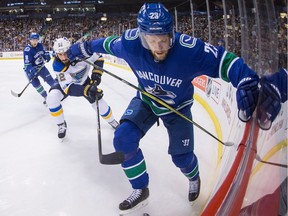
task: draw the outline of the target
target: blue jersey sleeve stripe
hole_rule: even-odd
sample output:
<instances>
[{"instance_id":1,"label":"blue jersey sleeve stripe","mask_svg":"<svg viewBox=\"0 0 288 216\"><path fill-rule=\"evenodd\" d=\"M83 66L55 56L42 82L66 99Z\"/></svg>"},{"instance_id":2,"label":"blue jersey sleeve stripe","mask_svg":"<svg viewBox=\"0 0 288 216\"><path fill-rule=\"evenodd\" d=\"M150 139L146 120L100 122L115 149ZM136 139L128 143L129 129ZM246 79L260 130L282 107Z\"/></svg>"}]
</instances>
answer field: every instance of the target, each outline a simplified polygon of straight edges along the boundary
<instances>
[{"instance_id":1,"label":"blue jersey sleeve stripe","mask_svg":"<svg viewBox=\"0 0 288 216\"><path fill-rule=\"evenodd\" d=\"M110 48L110 46L111 42L115 40L115 39L119 37L117 36L111 36L109 37L108 37L104 40L103 47L108 54L114 55Z\"/></svg>"},{"instance_id":2,"label":"blue jersey sleeve stripe","mask_svg":"<svg viewBox=\"0 0 288 216\"><path fill-rule=\"evenodd\" d=\"M229 73L231 68L235 62L240 58L238 57L236 57L236 58L232 60L228 68L227 73L227 78L228 76L229 77ZM229 78L228 78L228 79L229 79Z\"/></svg>"},{"instance_id":3,"label":"blue jersey sleeve stripe","mask_svg":"<svg viewBox=\"0 0 288 216\"><path fill-rule=\"evenodd\" d=\"M222 57L220 62L219 73L219 77L220 77L224 80L228 82L230 82L229 77L228 79L228 74L230 69L233 64L238 58L234 53L229 52L225 51Z\"/></svg>"},{"instance_id":4,"label":"blue jersey sleeve stripe","mask_svg":"<svg viewBox=\"0 0 288 216\"><path fill-rule=\"evenodd\" d=\"M224 51L224 52L221 58L219 68L219 77L222 78L221 70L225 56L226 56L227 51Z\"/></svg>"}]
</instances>

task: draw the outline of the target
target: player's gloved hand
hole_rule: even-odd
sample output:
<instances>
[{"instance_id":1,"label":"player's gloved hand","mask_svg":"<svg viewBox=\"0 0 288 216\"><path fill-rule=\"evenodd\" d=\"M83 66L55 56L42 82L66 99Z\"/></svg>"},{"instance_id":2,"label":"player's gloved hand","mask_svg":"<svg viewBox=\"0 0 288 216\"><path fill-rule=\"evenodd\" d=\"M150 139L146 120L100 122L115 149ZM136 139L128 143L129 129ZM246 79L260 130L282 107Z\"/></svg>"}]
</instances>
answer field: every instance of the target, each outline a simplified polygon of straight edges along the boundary
<instances>
[{"instance_id":1,"label":"player's gloved hand","mask_svg":"<svg viewBox=\"0 0 288 216\"><path fill-rule=\"evenodd\" d=\"M50 53L49 52L45 52L44 54L44 58L46 62L49 62L51 59Z\"/></svg>"},{"instance_id":2,"label":"player's gloved hand","mask_svg":"<svg viewBox=\"0 0 288 216\"><path fill-rule=\"evenodd\" d=\"M280 92L278 88L273 82L274 81L266 77L263 77L260 82L261 86L260 91L259 102L257 110L257 118L259 127L263 129L264 130L269 130L273 122L280 111L281 109L281 97Z\"/></svg>"},{"instance_id":3,"label":"player's gloved hand","mask_svg":"<svg viewBox=\"0 0 288 216\"><path fill-rule=\"evenodd\" d=\"M236 96L238 111L238 117L241 121L246 122L251 118L257 104L259 92L258 86L259 78L257 78L247 77L242 79L239 83L237 87Z\"/></svg>"},{"instance_id":4,"label":"player's gloved hand","mask_svg":"<svg viewBox=\"0 0 288 216\"><path fill-rule=\"evenodd\" d=\"M37 73L37 69L34 67L30 69L31 70L26 71L27 77L28 75L28 79L31 80L33 77L34 79L34 77Z\"/></svg>"},{"instance_id":5,"label":"player's gloved hand","mask_svg":"<svg viewBox=\"0 0 288 216\"><path fill-rule=\"evenodd\" d=\"M101 78L103 73L104 72L98 69L94 68L92 71L91 79L94 81L96 81L96 83L98 86L101 82Z\"/></svg>"},{"instance_id":6,"label":"player's gloved hand","mask_svg":"<svg viewBox=\"0 0 288 216\"><path fill-rule=\"evenodd\" d=\"M76 43L71 46L67 51L67 56L69 60L71 63L76 62L82 59L84 59L89 57L94 53L90 51L90 46L89 42L85 42L83 43Z\"/></svg>"},{"instance_id":7,"label":"player's gloved hand","mask_svg":"<svg viewBox=\"0 0 288 216\"><path fill-rule=\"evenodd\" d=\"M94 80L93 82L92 79L89 84L85 86L84 91L84 96L88 97L90 100L95 101L97 97L98 101L99 100L103 97L103 91L101 89L97 88L97 85Z\"/></svg>"}]
</instances>

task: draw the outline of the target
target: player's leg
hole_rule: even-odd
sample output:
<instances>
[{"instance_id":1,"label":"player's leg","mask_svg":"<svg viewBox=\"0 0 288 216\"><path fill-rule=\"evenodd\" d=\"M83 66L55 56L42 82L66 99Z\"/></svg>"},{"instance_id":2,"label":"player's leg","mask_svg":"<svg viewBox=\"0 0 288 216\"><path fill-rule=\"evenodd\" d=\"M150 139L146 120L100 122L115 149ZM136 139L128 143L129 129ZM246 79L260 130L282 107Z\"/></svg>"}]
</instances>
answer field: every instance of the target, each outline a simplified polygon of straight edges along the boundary
<instances>
[{"instance_id":1,"label":"player's leg","mask_svg":"<svg viewBox=\"0 0 288 216\"><path fill-rule=\"evenodd\" d=\"M44 100L43 104L46 105L47 103L46 101L47 93L45 89L41 83L40 82L38 78L40 76L43 80L51 86L52 86L57 83L56 82L53 78L49 72L46 67L43 67L39 72L39 76L33 80L32 83L32 84L37 91L44 99Z\"/></svg>"},{"instance_id":2,"label":"player's leg","mask_svg":"<svg viewBox=\"0 0 288 216\"><path fill-rule=\"evenodd\" d=\"M43 67L39 73L39 77L40 75L41 77L48 85L52 87L53 85L57 84L57 83L53 77L52 77L50 73L46 67Z\"/></svg>"},{"instance_id":3,"label":"player's leg","mask_svg":"<svg viewBox=\"0 0 288 216\"><path fill-rule=\"evenodd\" d=\"M50 90L47 97L47 103L50 113L53 118L55 122L58 126L58 138L62 139L63 138L64 138L66 134L67 126L64 116L63 109L61 104L61 100L64 98L64 94L59 84L55 85L50 89Z\"/></svg>"},{"instance_id":4,"label":"player's leg","mask_svg":"<svg viewBox=\"0 0 288 216\"><path fill-rule=\"evenodd\" d=\"M148 174L146 170L146 165L144 157L139 145L140 140L151 127L157 121L158 117L153 114L148 105L144 104L140 99L135 97L133 98L125 112L120 121L121 123L114 133L114 138L113 143L116 151L121 151L124 153L125 159L121 165L133 189L132 194L119 205L120 213L125 214L135 210L142 206L147 204L147 199L149 196L149 191L148 186L149 182L149 178Z\"/></svg>"},{"instance_id":5,"label":"player's leg","mask_svg":"<svg viewBox=\"0 0 288 216\"><path fill-rule=\"evenodd\" d=\"M194 151L194 142L193 125L189 122L176 114L170 114L170 115L162 117L164 124L167 129L169 137L169 149L168 151L172 158L173 162L189 180L189 193L188 198L190 202L191 202L197 199L200 192L200 178L199 174L198 161L196 156L193 151ZM190 108L186 108L181 112L186 116L191 119L192 117L191 113Z\"/></svg>"},{"instance_id":6,"label":"player's leg","mask_svg":"<svg viewBox=\"0 0 288 216\"><path fill-rule=\"evenodd\" d=\"M44 99L44 100L43 104L46 105L46 101L47 93L44 88L40 82L40 81L37 76L36 79L35 77L31 83L32 85L36 90Z\"/></svg>"},{"instance_id":7,"label":"player's leg","mask_svg":"<svg viewBox=\"0 0 288 216\"><path fill-rule=\"evenodd\" d=\"M102 98L98 101L99 107L99 113L102 118L115 129L117 128L119 124L117 120L115 120L113 113L111 108L103 98ZM92 108L96 111L96 102L92 103Z\"/></svg>"}]
</instances>

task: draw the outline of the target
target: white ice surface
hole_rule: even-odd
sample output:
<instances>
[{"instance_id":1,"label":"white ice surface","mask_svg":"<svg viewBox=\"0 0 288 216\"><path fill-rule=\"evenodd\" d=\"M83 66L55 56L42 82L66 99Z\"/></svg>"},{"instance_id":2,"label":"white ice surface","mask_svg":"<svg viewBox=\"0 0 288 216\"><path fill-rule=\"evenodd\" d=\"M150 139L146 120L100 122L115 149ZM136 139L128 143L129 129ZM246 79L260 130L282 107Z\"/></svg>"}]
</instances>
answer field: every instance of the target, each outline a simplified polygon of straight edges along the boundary
<instances>
[{"instance_id":1,"label":"white ice surface","mask_svg":"<svg viewBox=\"0 0 288 216\"><path fill-rule=\"evenodd\" d=\"M47 108L42 105L42 99L31 85L20 98L12 97L10 90L20 92L28 82L24 74L22 60L1 60L0 65L0 203L0 216L114 216L118 215L118 206L132 191L130 185L123 172L120 165L109 166L100 164L98 158L98 147L96 125L96 113L84 98L69 97L62 103L68 127L66 138L63 142L58 141L57 128ZM194 206L190 205L187 198L188 194L188 181L173 164L167 152L168 140L166 131L161 121L160 127L153 126L141 141L140 146L144 154L150 179L150 194L148 206L132 215L141 215L146 212L153 216L182 216L199 215L207 200L213 188L217 155L217 143L209 136L195 127L195 151L198 156L202 183L201 188L201 194ZM135 94L135 90L105 73L102 78L101 86L104 91L104 98L111 105L115 117L119 120L130 100ZM215 135L215 129L205 110L196 101L192 109L195 121ZM109 153L113 151L112 141L113 137L113 131L107 123L101 120L103 153ZM133 73L107 65L106 69L137 85ZM46 66L51 70L51 61Z\"/></svg>"}]
</instances>

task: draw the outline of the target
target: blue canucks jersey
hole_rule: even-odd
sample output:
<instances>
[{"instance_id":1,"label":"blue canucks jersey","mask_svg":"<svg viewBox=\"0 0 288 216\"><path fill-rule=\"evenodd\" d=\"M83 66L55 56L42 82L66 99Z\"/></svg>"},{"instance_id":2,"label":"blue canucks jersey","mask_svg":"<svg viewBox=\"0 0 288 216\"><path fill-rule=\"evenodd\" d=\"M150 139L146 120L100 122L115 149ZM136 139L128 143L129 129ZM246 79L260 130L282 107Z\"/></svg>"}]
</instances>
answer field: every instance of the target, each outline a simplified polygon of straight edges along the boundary
<instances>
[{"instance_id":1,"label":"blue canucks jersey","mask_svg":"<svg viewBox=\"0 0 288 216\"><path fill-rule=\"evenodd\" d=\"M45 62L43 56L45 52L44 48L42 44L38 42L37 46L36 47L32 47L29 43L24 49L23 55L24 57L24 70L26 71L30 71L33 67L40 68Z\"/></svg>"},{"instance_id":2,"label":"blue canucks jersey","mask_svg":"<svg viewBox=\"0 0 288 216\"><path fill-rule=\"evenodd\" d=\"M193 98L194 88L191 82L196 76L205 75L215 78L221 78L236 87L240 80L246 77L254 77L258 75L245 64L242 59L227 51L222 47L215 47L196 38L183 34L175 33L175 44L170 50L165 60L161 61L155 61L150 51L144 48L141 43L138 28L125 31L121 37L112 36L105 38L88 42L88 47L91 52L97 52L110 54L122 58L128 63L138 80L140 87L146 91L163 100L176 109L180 109L193 103ZM149 104L155 114L160 115L169 113L169 110L154 102L145 96L138 92L142 100Z\"/></svg>"}]
</instances>

